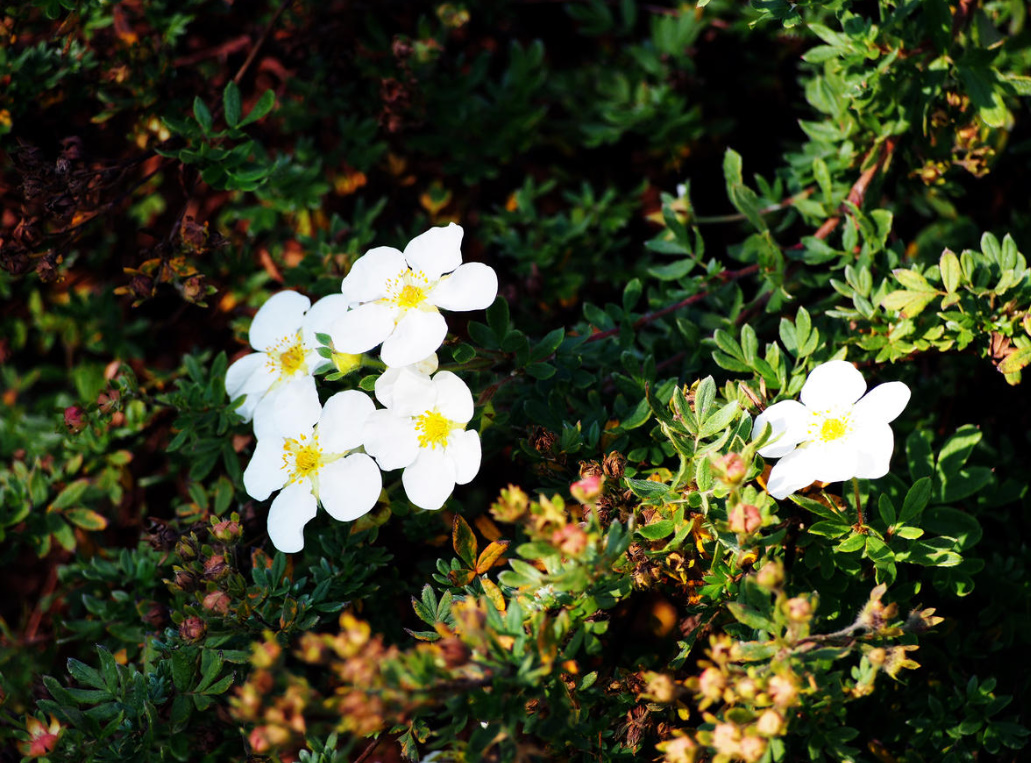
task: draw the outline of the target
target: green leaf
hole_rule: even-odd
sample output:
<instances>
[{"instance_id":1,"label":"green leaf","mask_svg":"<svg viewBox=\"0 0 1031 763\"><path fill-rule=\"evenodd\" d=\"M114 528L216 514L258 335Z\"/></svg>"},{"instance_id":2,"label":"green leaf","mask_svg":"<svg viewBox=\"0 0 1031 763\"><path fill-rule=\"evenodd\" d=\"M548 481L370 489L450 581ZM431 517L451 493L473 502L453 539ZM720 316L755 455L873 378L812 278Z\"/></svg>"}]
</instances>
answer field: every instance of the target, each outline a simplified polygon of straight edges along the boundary
<instances>
[{"instance_id":1,"label":"green leaf","mask_svg":"<svg viewBox=\"0 0 1031 763\"><path fill-rule=\"evenodd\" d=\"M658 540L673 534L676 528L675 523L671 520L661 520L651 524L637 528L637 533L650 540Z\"/></svg>"},{"instance_id":2,"label":"green leaf","mask_svg":"<svg viewBox=\"0 0 1031 763\"><path fill-rule=\"evenodd\" d=\"M878 511L880 516L886 527L892 527L896 522L897 518L894 506L890 498L887 494L881 493L878 498Z\"/></svg>"},{"instance_id":3,"label":"green leaf","mask_svg":"<svg viewBox=\"0 0 1031 763\"><path fill-rule=\"evenodd\" d=\"M486 311L486 317L487 323L496 338L499 342L503 340L509 332L510 322L509 307L507 302L503 297L498 296L490 307Z\"/></svg>"},{"instance_id":4,"label":"green leaf","mask_svg":"<svg viewBox=\"0 0 1031 763\"><path fill-rule=\"evenodd\" d=\"M667 495L670 491L670 487L666 483L638 479L626 478L626 482L631 491L638 497L644 499L648 499L659 498Z\"/></svg>"},{"instance_id":5,"label":"green leaf","mask_svg":"<svg viewBox=\"0 0 1031 763\"><path fill-rule=\"evenodd\" d=\"M716 386L712 376L707 376L696 386L694 401L694 408L699 422L703 421L707 415L715 400L716 390Z\"/></svg>"},{"instance_id":6,"label":"green leaf","mask_svg":"<svg viewBox=\"0 0 1031 763\"><path fill-rule=\"evenodd\" d=\"M223 100L226 123L231 127L237 127L241 119L241 96L240 91L236 83L230 80L225 87L223 94Z\"/></svg>"},{"instance_id":7,"label":"green leaf","mask_svg":"<svg viewBox=\"0 0 1031 763\"><path fill-rule=\"evenodd\" d=\"M259 99L245 118L237 126L242 127L260 120L270 112L275 104L275 95L274 91L270 89L263 92Z\"/></svg>"},{"instance_id":8,"label":"green leaf","mask_svg":"<svg viewBox=\"0 0 1031 763\"><path fill-rule=\"evenodd\" d=\"M79 502L90 484L88 480L84 479L79 479L69 484L60 492L51 505L51 508L58 510L69 507Z\"/></svg>"},{"instance_id":9,"label":"green leaf","mask_svg":"<svg viewBox=\"0 0 1031 763\"><path fill-rule=\"evenodd\" d=\"M93 510L84 508L75 508L63 512L64 517L77 526L88 531L100 531L106 529L108 521L105 517Z\"/></svg>"},{"instance_id":10,"label":"green leaf","mask_svg":"<svg viewBox=\"0 0 1031 763\"><path fill-rule=\"evenodd\" d=\"M903 318L911 318L917 315L938 295L934 292L900 290L891 292L881 299L880 305L887 310L899 311Z\"/></svg>"},{"instance_id":11,"label":"green leaf","mask_svg":"<svg viewBox=\"0 0 1031 763\"><path fill-rule=\"evenodd\" d=\"M974 425L963 425L946 442L939 453L937 468L940 477L945 477L952 473L957 472L965 465L973 449L982 440L982 433Z\"/></svg>"},{"instance_id":12,"label":"green leaf","mask_svg":"<svg viewBox=\"0 0 1031 763\"><path fill-rule=\"evenodd\" d=\"M196 120L205 134L211 133L213 125L213 118L209 109L200 97L196 95L193 105L193 112Z\"/></svg>"},{"instance_id":13,"label":"green leaf","mask_svg":"<svg viewBox=\"0 0 1031 763\"><path fill-rule=\"evenodd\" d=\"M699 438L707 438L725 429L732 423L739 413L739 406L737 401L732 401L722 407L715 413L707 417L701 425L698 434Z\"/></svg>"},{"instance_id":14,"label":"green leaf","mask_svg":"<svg viewBox=\"0 0 1031 763\"><path fill-rule=\"evenodd\" d=\"M689 258L685 258L668 264L652 266L647 269L647 273L658 280L665 281L673 281L685 277L695 265L696 261Z\"/></svg>"},{"instance_id":15,"label":"green leaf","mask_svg":"<svg viewBox=\"0 0 1031 763\"><path fill-rule=\"evenodd\" d=\"M959 550L964 551L968 550L978 543L984 533L976 518L955 508L947 506L935 506L925 512L922 521L922 525L925 530L936 534L953 538L957 541Z\"/></svg>"},{"instance_id":16,"label":"green leaf","mask_svg":"<svg viewBox=\"0 0 1031 763\"><path fill-rule=\"evenodd\" d=\"M643 284L639 278L634 278L629 281L624 289L622 297L622 304L624 312L628 313L632 310L639 300L643 291Z\"/></svg>"},{"instance_id":17,"label":"green leaf","mask_svg":"<svg viewBox=\"0 0 1031 763\"><path fill-rule=\"evenodd\" d=\"M995 71L982 66L978 67L958 66L957 72L964 85L972 103L977 108L979 116L990 127L999 128L1004 127L1008 113L1000 93L1001 88L996 87L998 80Z\"/></svg>"},{"instance_id":18,"label":"green leaf","mask_svg":"<svg viewBox=\"0 0 1031 763\"><path fill-rule=\"evenodd\" d=\"M766 617L756 610L738 602L730 602L726 605L728 609L737 621L750 628L772 634L775 630L775 625Z\"/></svg>"},{"instance_id":19,"label":"green leaf","mask_svg":"<svg viewBox=\"0 0 1031 763\"><path fill-rule=\"evenodd\" d=\"M909 524L924 511L930 499L932 486L930 477L922 477L914 483L907 493L898 520L904 524Z\"/></svg>"},{"instance_id":20,"label":"green leaf","mask_svg":"<svg viewBox=\"0 0 1031 763\"><path fill-rule=\"evenodd\" d=\"M99 672L80 661L74 658L69 658L67 662L67 668L72 677L79 683L97 689L106 690L106 685Z\"/></svg>"},{"instance_id":21,"label":"green leaf","mask_svg":"<svg viewBox=\"0 0 1031 763\"><path fill-rule=\"evenodd\" d=\"M1016 373L1031 363L1031 346L1027 346L1016 350L1004 358L999 364L998 368L1001 373L1006 374Z\"/></svg>"},{"instance_id":22,"label":"green leaf","mask_svg":"<svg viewBox=\"0 0 1031 763\"><path fill-rule=\"evenodd\" d=\"M835 538L844 535L850 531L851 526L842 521L834 520L822 520L814 524L808 528L810 533L830 538Z\"/></svg>"},{"instance_id":23,"label":"green leaf","mask_svg":"<svg viewBox=\"0 0 1031 763\"><path fill-rule=\"evenodd\" d=\"M945 249L940 257L939 266L944 287L947 293L951 294L955 292L958 287L961 277L961 269L958 257L950 249Z\"/></svg>"},{"instance_id":24,"label":"green leaf","mask_svg":"<svg viewBox=\"0 0 1031 763\"><path fill-rule=\"evenodd\" d=\"M856 533L840 543L835 547L835 551L843 553L849 553L857 551L865 547L868 536Z\"/></svg>"},{"instance_id":25,"label":"green leaf","mask_svg":"<svg viewBox=\"0 0 1031 763\"><path fill-rule=\"evenodd\" d=\"M929 432L915 430L907 438L905 446L908 466L911 478L915 480L933 475L934 470L934 458L930 443L931 437Z\"/></svg>"},{"instance_id":26,"label":"green leaf","mask_svg":"<svg viewBox=\"0 0 1031 763\"><path fill-rule=\"evenodd\" d=\"M534 362L539 362L545 360L555 353L565 337L565 333L564 328L557 328L545 335L533 348L530 354L530 360Z\"/></svg>"},{"instance_id":27,"label":"green leaf","mask_svg":"<svg viewBox=\"0 0 1031 763\"><path fill-rule=\"evenodd\" d=\"M468 524L460 515L456 514L453 523L453 543L454 549L457 554L466 564L470 568L474 568L477 554L477 542L472 530Z\"/></svg>"},{"instance_id":28,"label":"green leaf","mask_svg":"<svg viewBox=\"0 0 1031 763\"><path fill-rule=\"evenodd\" d=\"M844 516L821 503L809 498L795 494L789 497L793 502L815 514L831 521L840 522L844 521Z\"/></svg>"}]
</instances>

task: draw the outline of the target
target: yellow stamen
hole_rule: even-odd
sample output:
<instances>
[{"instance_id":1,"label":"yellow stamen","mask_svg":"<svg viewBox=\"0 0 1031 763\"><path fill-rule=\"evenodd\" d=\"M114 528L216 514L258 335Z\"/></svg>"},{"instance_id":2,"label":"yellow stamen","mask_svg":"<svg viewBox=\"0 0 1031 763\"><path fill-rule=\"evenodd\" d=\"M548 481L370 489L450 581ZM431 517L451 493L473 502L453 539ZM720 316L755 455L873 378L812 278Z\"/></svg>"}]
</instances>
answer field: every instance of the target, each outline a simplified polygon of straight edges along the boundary
<instances>
[{"instance_id":1,"label":"yellow stamen","mask_svg":"<svg viewBox=\"0 0 1031 763\"><path fill-rule=\"evenodd\" d=\"M284 443L284 466L290 473L288 482L293 483L308 478L312 478L324 464L323 453L318 443L318 435L314 434L310 437L301 434L297 439L286 439Z\"/></svg>"},{"instance_id":2,"label":"yellow stamen","mask_svg":"<svg viewBox=\"0 0 1031 763\"><path fill-rule=\"evenodd\" d=\"M829 441L837 439L846 434L847 430L847 423L840 419L833 419L829 418L824 420L819 433L819 438L824 441Z\"/></svg>"},{"instance_id":3,"label":"yellow stamen","mask_svg":"<svg viewBox=\"0 0 1031 763\"><path fill-rule=\"evenodd\" d=\"M418 308L426 309L424 306L431 284L422 271L412 271L408 270L387 282L387 292L386 301L394 304L403 310Z\"/></svg>"},{"instance_id":4,"label":"yellow stamen","mask_svg":"<svg viewBox=\"0 0 1031 763\"><path fill-rule=\"evenodd\" d=\"M460 424L448 419L437 411L430 411L415 418L415 427L417 431L420 446L433 448L437 446L446 447L449 435L453 429L462 428Z\"/></svg>"},{"instance_id":5,"label":"yellow stamen","mask_svg":"<svg viewBox=\"0 0 1031 763\"><path fill-rule=\"evenodd\" d=\"M402 308L410 308L418 306L425 298L425 290L419 287L407 283L395 299L398 306Z\"/></svg>"},{"instance_id":6,"label":"yellow stamen","mask_svg":"<svg viewBox=\"0 0 1031 763\"><path fill-rule=\"evenodd\" d=\"M280 377L291 376L299 372L307 373L306 352L303 346L301 332L297 331L293 336L289 335L280 340L268 353L272 371L277 372Z\"/></svg>"}]
</instances>

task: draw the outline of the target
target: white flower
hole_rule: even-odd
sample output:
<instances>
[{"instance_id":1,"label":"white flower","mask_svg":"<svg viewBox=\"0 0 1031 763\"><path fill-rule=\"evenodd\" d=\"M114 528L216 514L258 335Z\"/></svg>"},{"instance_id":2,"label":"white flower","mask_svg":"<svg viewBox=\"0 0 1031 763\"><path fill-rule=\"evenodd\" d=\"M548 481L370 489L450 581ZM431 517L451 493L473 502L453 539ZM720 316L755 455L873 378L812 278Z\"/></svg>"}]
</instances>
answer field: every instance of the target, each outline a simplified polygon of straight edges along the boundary
<instances>
[{"instance_id":1,"label":"white flower","mask_svg":"<svg viewBox=\"0 0 1031 763\"><path fill-rule=\"evenodd\" d=\"M225 384L230 400L245 394L245 398L236 411L246 421L267 416L287 426L294 420L315 421L321 409L312 373L326 361L317 354L316 333L326 332L335 316L347 310L347 300L341 295L331 295L320 300L313 306L308 298L294 291L282 291L269 298L255 315L249 331L249 343L258 351L247 355L234 362L227 370Z\"/></svg>"},{"instance_id":2,"label":"white flower","mask_svg":"<svg viewBox=\"0 0 1031 763\"><path fill-rule=\"evenodd\" d=\"M384 470L403 469L402 483L409 500L418 507L430 510L439 509L457 485L469 483L480 469L481 451L478 432L464 430L473 413L474 406L471 392L461 379L449 371L440 371L431 378L409 366L400 370L383 397L377 383L377 398L388 407L374 412L366 422L365 447Z\"/></svg>"},{"instance_id":3,"label":"white flower","mask_svg":"<svg viewBox=\"0 0 1031 763\"><path fill-rule=\"evenodd\" d=\"M774 498L781 499L815 481L827 482L844 481L854 477L872 479L887 475L894 442L890 424L904 409L910 398L909 386L897 381L881 384L864 396L867 386L862 374L850 363L836 359L816 367L809 375L800 393L801 401L781 401L771 406L756 418L753 430L757 434L767 422L772 428L773 440L757 452L765 458L780 458L768 477L768 491Z\"/></svg>"},{"instance_id":4,"label":"white flower","mask_svg":"<svg viewBox=\"0 0 1031 763\"><path fill-rule=\"evenodd\" d=\"M485 308L492 304L497 294L498 282L494 269L481 263L463 263L460 247L464 229L452 223L446 227L433 228L411 240L403 253L391 247L375 247L356 261L342 283L341 290L347 302L356 306L336 320L330 331L336 351L356 354L369 351L382 343L381 358L387 366L406 366L425 358L439 348L447 334L447 323L437 309L466 311Z\"/></svg>"},{"instance_id":5,"label":"white flower","mask_svg":"<svg viewBox=\"0 0 1031 763\"><path fill-rule=\"evenodd\" d=\"M361 447L365 422L375 409L373 401L364 392L349 390L332 395L316 417L296 421L292 431L286 432L269 425L254 427L258 439L254 454L243 476L244 485L249 495L258 500L265 500L276 490L282 490L271 505L268 520L268 531L274 546L283 552L297 552L303 548L303 526L315 516L318 502L334 519L351 522L369 512L375 505L382 489L382 477L379 469L369 454L354 452Z\"/></svg>"}]
</instances>

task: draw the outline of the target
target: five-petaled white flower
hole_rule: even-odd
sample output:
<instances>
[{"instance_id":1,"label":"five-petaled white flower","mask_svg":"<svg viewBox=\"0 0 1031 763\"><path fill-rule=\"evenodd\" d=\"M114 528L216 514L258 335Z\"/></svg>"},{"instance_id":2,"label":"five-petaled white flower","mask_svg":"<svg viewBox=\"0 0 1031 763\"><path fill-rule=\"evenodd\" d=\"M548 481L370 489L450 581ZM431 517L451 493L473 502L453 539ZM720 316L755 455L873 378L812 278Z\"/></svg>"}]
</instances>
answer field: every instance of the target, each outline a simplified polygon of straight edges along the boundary
<instances>
[{"instance_id":1,"label":"five-petaled white flower","mask_svg":"<svg viewBox=\"0 0 1031 763\"><path fill-rule=\"evenodd\" d=\"M364 425L376 407L370 397L363 392L350 390L338 393L329 398L317 419L297 420L291 432L255 421L256 448L242 479L248 494L257 500L266 500L275 490L282 490L271 505L268 520L268 531L274 546L284 552L297 552L303 548L303 528L316 514L319 502L334 519L351 522L367 513L375 506L382 489L382 474L370 455L356 451L362 446Z\"/></svg>"},{"instance_id":2,"label":"five-petaled white flower","mask_svg":"<svg viewBox=\"0 0 1031 763\"><path fill-rule=\"evenodd\" d=\"M342 283L341 289L346 301L354 307L336 320L329 331L338 352L357 354L371 350L382 343L381 359L388 366L404 366L416 363L437 350L446 336L448 325L438 309L466 311L487 308L497 296L498 282L494 270L483 263L463 263L460 248L464 229L453 223L445 227L433 228L411 240L403 252L390 247L375 247L356 261Z\"/></svg>"},{"instance_id":3,"label":"five-petaled white flower","mask_svg":"<svg viewBox=\"0 0 1031 763\"><path fill-rule=\"evenodd\" d=\"M473 415L474 405L471 391L459 377L448 371L441 371L431 377L411 366L399 369L391 383L376 386L377 397L387 408L375 411L366 422L365 447L384 470L403 469L402 483L409 500L418 507L430 510L440 509L457 484L467 484L479 472L481 450L478 432L464 429Z\"/></svg>"},{"instance_id":4,"label":"five-petaled white flower","mask_svg":"<svg viewBox=\"0 0 1031 763\"><path fill-rule=\"evenodd\" d=\"M767 422L772 428L772 440L757 452L765 458L780 458L769 475L768 491L774 498L782 499L815 481L828 482L844 481L854 477L872 479L887 475L894 442L890 424L904 409L910 398L909 386L897 381L880 384L864 396L867 386L862 374L850 362L834 360L815 367L809 375L800 393L801 402L786 400L772 405L756 418L753 431L758 433Z\"/></svg>"},{"instance_id":5,"label":"five-petaled white flower","mask_svg":"<svg viewBox=\"0 0 1031 763\"><path fill-rule=\"evenodd\" d=\"M291 421L316 421L321 409L313 375L316 369L326 361L318 355L316 333L325 332L336 316L347 309L347 299L342 295L331 295L320 300L313 306L307 297L293 291L282 291L269 298L256 313L249 331L249 342L258 352L243 356L227 369L225 384L230 400L245 394L246 398L236 411L246 421L268 417L289 428Z\"/></svg>"}]
</instances>

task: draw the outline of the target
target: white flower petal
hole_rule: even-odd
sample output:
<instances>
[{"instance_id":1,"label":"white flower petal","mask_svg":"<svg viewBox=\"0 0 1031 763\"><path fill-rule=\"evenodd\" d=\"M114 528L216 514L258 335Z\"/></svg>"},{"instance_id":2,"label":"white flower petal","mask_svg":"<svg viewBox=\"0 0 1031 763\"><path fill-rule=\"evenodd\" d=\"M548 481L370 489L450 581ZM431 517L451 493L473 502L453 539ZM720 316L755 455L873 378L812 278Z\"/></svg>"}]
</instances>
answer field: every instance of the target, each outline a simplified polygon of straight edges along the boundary
<instances>
[{"instance_id":1,"label":"white flower petal","mask_svg":"<svg viewBox=\"0 0 1031 763\"><path fill-rule=\"evenodd\" d=\"M319 444L325 453L330 454L343 453L360 447L363 443L364 427L367 419L375 411L375 405L369 395L357 390L346 390L333 395L327 400L318 423Z\"/></svg>"},{"instance_id":2,"label":"white flower petal","mask_svg":"<svg viewBox=\"0 0 1031 763\"><path fill-rule=\"evenodd\" d=\"M333 323L349 309L349 302L343 294L332 294L318 300L307 312L302 323L302 330L303 342L306 347L315 347L320 346L314 334L321 333L328 334Z\"/></svg>"},{"instance_id":3,"label":"white flower petal","mask_svg":"<svg viewBox=\"0 0 1031 763\"><path fill-rule=\"evenodd\" d=\"M312 492L312 486L308 479L288 485L276 498L270 508L268 518L268 532L271 540L276 549L285 553L295 553L301 551L304 545L303 528L317 514L317 501Z\"/></svg>"},{"instance_id":4,"label":"white flower petal","mask_svg":"<svg viewBox=\"0 0 1031 763\"><path fill-rule=\"evenodd\" d=\"M894 444L894 437L891 428L887 423L878 421L868 421L860 425L850 438L857 451L858 459L855 477L867 479L875 479L885 476L888 472Z\"/></svg>"},{"instance_id":5,"label":"white flower petal","mask_svg":"<svg viewBox=\"0 0 1031 763\"><path fill-rule=\"evenodd\" d=\"M877 421L885 423L891 422L900 415L910 400L911 392L909 388L904 382L893 381L878 385L859 400L853 408L853 416L858 420L867 421Z\"/></svg>"},{"instance_id":6,"label":"white flower petal","mask_svg":"<svg viewBox=\"0 0 1031 763\"><path fill-rule=\"evenodd\" d=\"M441 508L454 489L456 482L456 470L454 462L446 457L442 449L422 449L416 460L403 471L402 484L411 503L423 509L434 510Z\"/></svg>"},{"instance_id":7,"label":"white flower petal","mask_svg":"<svg viewBox=\"0 0 1031 763\"><path fill-rule=\"evenodd\" d=\"M305 313L310 307L310 300L297 292L287 290L279 292L268 299L257 312L252 322L249 332L249 341L254 348L261 351L266 351L272 348L284 338L293 336L301 327Z\"/></svg>"},{"instance_id":8,"label":"white flower petal","mask_svg":"<svg viewBox=\"0 0 1031 763\"><path fill-rule=\"evenodd\" d=\"M857 471L859 454L854 435L827 442L809 444L806 449L813 451L815 473L814 479L828 483L848 480L854 477Z\"/></svg>"},{"instance_id":9,"label":"white flower petal","mask_svg":"<svg viewBox=\"0 0 1031 763\"><path fill-rule=\"evenodd\" d=\"M375 382L375 392L378 400L395 414L399 416L419 415L433 408L436 402L437 391L429 376L416 371L414 366L406 366L398 368L388 368Z\"/></svg>"},{"instance_id":10,"label":"white flower petal","mask_svg":"<svg viewBox=\"0 0 1031 763\"><path fill-rule=\"evenodd\" d=\"M471 392L466 384L456 375L449 371L440 371L433 378L433 384L436 390L436 409L446 418L459 423L465 424L471 419L474 411L474 404Z\"/></svg>"},{"instance_id":11,"label":"white flower petal","mask_svg":"<svg viewBox=\"0 0 1031 763\"><path fill-rule=\"evenodd\" d=\"M772 468L767 483L767 489L770 495L779 500L811 484L815 479L817 457L814 448L801 447L794 450L780 459Z\"/></svg>"},{"instance_id":12,"label":"white flower petal","mask_svg":"<svg viewBox=\"0 0 1031 763\"><path fill-rule=\"evenodd\" d=\"M414 309L408 309L402 316L391 334L383 340L381 359L388 366L404 366L413 364L433 353L441 346L447 333L447 322L439 312Z\"/></svg>"},{"instance_id":13,"label":"white flower petal","mask_svg":"<svg viewBox=\"0 0 1031 763\"><path fill-rule=\"evenodd\" d=\"M382 490L382 475L374 460L366 454L354 454L328 464L319 471L319 499L326 510L333 518L342 521L352 521L366 514L374 508Z\"/></svg>"},{"instance_id":14,"label":"white flower petal","mask_svg":"<svg viewBox=\"0 0 1031 763\"><path fill-rule=\"evenodd\" d=\"M247 493L253 498L260 501L266 500L272 492L281 488L286 484L288 477L284 463L283 454L283 438L270 437L265 439L259 439L251 459L243 474L243 482Z\"/></svg>"},{"instance_id":15,"label":"white flower petal","mask_svg":"<svg viewBox=\"0 0 1031 763\"><path fill-rule=\"evenodd\" d=\"M309 432L318 420L322 410L317 391L315 379L311 376L294 376L287 381L273 388L261 401L255 410L254 419L255 434L259 439L275 434L291 437L303 432Z\"/></svg>"},{"instance_id":16,"label":"white flower petal","mask_svg":"<svg viewBox=\"0 0 1031 763\"><path fill-rule=\"evenodd\" d=\"M460 265L450 276L445 276L428 294L429 301L440 308L448 310L463 311L485 309L494 302L498 291L498 279L494 269L482 263L475 262Z\"/></svg>"},{"instance_id":17,"label":"white flower petal","mask_svg":"<svg viewBox=\"0 0 1031 763\"><path fill-rule=\"evenodd\" d=\"M267 354L254 352L246 355L231 364L226 371L225 382L225 389L231 401L243 393L243 389L252 375L267 363Z\"/></svg>"},{"instance_id":18,"label":"white flower petal","mask_svg":"<svg viewBox=\"0 0 1031 763\"><path fill-rule=\"evenodd\" d=\"M779 458L791 452L806 436L808 423L812 414L801 403L791 400L785 400L772 405L756 417L753 426L753 436L757 436L765 424L770 424L772 431L771 441L757 452L765 458Z\"/></svg>"},{"instance_id":19,"label":"white flower petal","mask_svg":"<svg viewBox=\"0 0 1031 763\"><path fill-rule=\"evenodd\" d=\"M387 282L406 273L408 266L404 256L400 251L391 247L378 247L368 251L355 261L341 285L341 292L350 304L369 302L385 297Z\"/></svg>"},{"instance_id":20,"label":"white flower petal","mask_svg":"<svg viewBox=\"0 0 1031 763\"><path fill-rule=\"evenodd\" d=\"M411 240L404 250L404 256L412 270L422 272L431 283L437 281L442 274L455 270L462 262L460 247L464 233L463 228L451 222L448 226L432 228Z\"/></svg>"},{"instance_id":21,"label":"white flower petal","mask_svg":"<svg viewBox=\"0 0 1031 763\"><path fill-rule=\"evenodd\" d=\"M387 410L377 410L370 415L366 422L363 434L366 452L377 460L380 468L386 471L407 467L417 458L419 451L418 437L412 420L407 417L399 417Z\"/></svg>"},{"instance_id":22,"label":"white flower petal","mask_svg":"<svg viewBox=\"0 0 1031 763\"><path fill-rule=\"evenodd\" d=\"M358 354L371 350L388 338L395 329L395 322L399 312L395 306L375 303L367 303L359 306L343 314L331 325L330 334L336 350L343 353Z\"/></svg>"},{"instance_id":23,"label":"white flower petal","mask_svg":"<svg viewBox=\"0 0 1031 763\"><path fill-rule=\"evenodd\" d=\"M465 484L471 481L478 473L481 463L481 445L478 433L473 430L453 431L449 436L445 454L455 465L457 484Z\"/></svg>"},{"instance_id":24,"label":"white flower petal","mask_svg":"<svg viewBox=\"0 0 1031 763\"><path fill-rule=\"evenodd\" d=\"M866 391L866 383L862 375L853 364L840 360L834 360L817 366L810 373L800 393L801 402L809 409L820 410L852 406Z\"/></svg>"}]
</instances>

